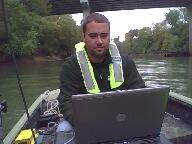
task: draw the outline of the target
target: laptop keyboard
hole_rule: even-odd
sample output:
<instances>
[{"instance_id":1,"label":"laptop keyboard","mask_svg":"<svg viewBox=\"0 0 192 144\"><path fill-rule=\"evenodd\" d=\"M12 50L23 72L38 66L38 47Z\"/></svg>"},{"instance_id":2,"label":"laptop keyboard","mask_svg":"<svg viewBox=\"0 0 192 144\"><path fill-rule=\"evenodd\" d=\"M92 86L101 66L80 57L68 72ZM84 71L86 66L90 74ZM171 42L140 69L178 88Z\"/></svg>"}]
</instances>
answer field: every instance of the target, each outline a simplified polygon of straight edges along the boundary
<instances>
[{"instance_id":1,"label":"laptop keyboard","mask_svg":"<svg viewBox=\"0 0 192 144\"><path fill-rule=\"evenodd\" d=\"M127 140L125 140L117 142L113 142L113 144L144 144L155 143L159 142L159 137L152 137L150 138L134 138Z\"/></svg>"},{"instance_id":2,"label":"laptop keyboard","mask_svg":"<svg viewBox=\"0 0 192 144\"><path fill-rule=\"evenodd\" d=\"M161 133L159 137L159 135L155 136L151 136L136 138L131 138L127 140L123 140L113 141L94 143L95 144L173 144L163 135ZM71 135L69 140L69 133L64 133L64 137L67 139L64 139L68 141L67 144L78 144L75 139L75 138L73 139Z\"/></svg>"},{"instance_id":3,"label":"laptop keyboard","mask_svg":"<svg viewBox=\"0 0 192 144\"><path fill-rule=\"evenodd\" d=\"M139 138L133 138L128 140L124 140L113 142L101 143L104 144L172 144L167 140L166 140L163 138L161 137L160 139L160 136L152 136L154 137Z\"/></svg>"}]
</instances>

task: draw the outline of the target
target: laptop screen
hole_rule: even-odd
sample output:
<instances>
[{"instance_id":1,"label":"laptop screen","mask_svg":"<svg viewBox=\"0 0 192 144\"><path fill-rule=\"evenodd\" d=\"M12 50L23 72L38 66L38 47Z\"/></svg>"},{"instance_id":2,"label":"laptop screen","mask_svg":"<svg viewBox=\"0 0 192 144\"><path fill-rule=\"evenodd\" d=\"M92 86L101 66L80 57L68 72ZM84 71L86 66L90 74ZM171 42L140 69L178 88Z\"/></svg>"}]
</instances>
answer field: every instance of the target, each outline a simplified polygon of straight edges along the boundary
<instances>
[{"instance_id":1,"label":"laptop screen","mask_svg":"<svg viewBox=\"0 0 192 144\"><path fill-rule=\"evenodd\" d=\"M76 95L72 96L73 113L75 129L76 137L77 142L85 144L92 143L114 141L132 138L149 136L155 135L159 135L160 132L169 93L169 88L165 87L158 87L154 88L146 88L129 90L108 92L101 93L95 94L88 94Z\"/></svg>"}]
</instances>

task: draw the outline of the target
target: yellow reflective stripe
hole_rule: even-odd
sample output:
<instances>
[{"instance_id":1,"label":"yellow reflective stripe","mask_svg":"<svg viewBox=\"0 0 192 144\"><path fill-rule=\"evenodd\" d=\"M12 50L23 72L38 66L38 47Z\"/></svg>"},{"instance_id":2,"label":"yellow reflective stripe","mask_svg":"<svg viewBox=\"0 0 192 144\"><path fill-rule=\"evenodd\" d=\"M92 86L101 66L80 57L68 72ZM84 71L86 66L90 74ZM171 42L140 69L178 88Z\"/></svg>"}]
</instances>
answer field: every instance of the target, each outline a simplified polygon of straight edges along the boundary
<instances>
[{"instance_id":1,"label":"yellow reflective stripe","mask_svg":"<svg viewBox=\"0 0 192 144\"><path fill-rule=\"evenodd\" d=\"M76 54L78 61L80 67L84 82L86 88L89 93L99 93L100 91L98 86L94 75L93 68L90 62L87 54L84 47L85 45L84 41L79 43L75 45L76 50Z\"/></svg>"},{"instance_id":2,"label":"yellow reflective stripe","mask_svg":"<svg viewBox=\"0 0 192 144\"><path fill-rule=\"evenodd\" d=\"M118 82L123 82L124 80L123 73L122 70L123 72L122 68L122 64L120 63L113 63L114 77L115 81Z\"/></svg>"},{"instance_id":3,"label":"yellow reflective stripe","mask_svg":"<svg viewBox=\"0 0 192 144\"><path fill-rule=\"evenodd\" d=\"M91 77L93 84L94 87L89 89L88 90L89 93L99 93L100 91L97 83L95 78L93 68L91 64L87 54L85 50L84 49L84 53L86 57L87 63L88 61L89 70L84 72L87 73L89 71L91 75Z\"/></svg>"},{"instance_id":4,"label":"yellow reflective stripe","mask_svg":"<svg viewBox=\"0 0 192 144\"><path fill-rule=\"evenodd\" d=\"M110 43L109 51L112 59L112 64L109 65L110 77L110 84L111 88L116 88L120 86L124 81L123 73L122 64L122 60L118 50L115 44L116 43Z\"/></svg>"},{"instance_id":5,"label":"yellow reflective stripe","mask_svg":"<svg viewBox=\"0 0 192 144\"><path fill-rule=\"evenodd\" d=\"M123 82L124 81L116 81L115 77L114 64L109 64L110 80L110 85L112 89L115 88L119 87Z\"/></svg>"},{"instance_id":6,"label":"yellow reflective stripe","mask_svg":"<svg viewBox=\"0 0 192 144\"><path fill-rule=\"evenodd\" d=\"M86 56L83 51L79 51L78 53L77 51L77 57L81 70L84 81L84 83L87 89L92 89L94 88L94 84L92 80L91 72L89 70L89 65L86 59Z\"/></svg>"},{"instance_id":7,"label":"yellow reflective stripe","mask_svg":"<svg viewBox=\"0 0 192 144\"><path fill-rule=\"evenodd\" d=\"M118 49L115 43L114 42L110 42L110 46L109 50L110 50L111 57L121 57L119 53Z\"/></svg>"},{"instance_id":8,"label":"yellow reflective stripe","mask_svg":"<svg viewBox=\"0 0 192 144\"><path fill-rule=\"evenodd\" d=\"M83 51L84 51L85 43L84 42L80 42L76 44L75 43L76 52Z\"/></svg>"},{"instance_id":9,"label":"yellow reflective stripe","mask_svg":"<svg viewBox=\"0 0 192 144\"><path fill-rule=\"evenodd\" d=\"M109 68L110 78L109 76L110 80L110 84L111 88L115 85L115 80L114 75L113 64L111 64L113 63L109 64Z\"/></svg>"}]
</instances>

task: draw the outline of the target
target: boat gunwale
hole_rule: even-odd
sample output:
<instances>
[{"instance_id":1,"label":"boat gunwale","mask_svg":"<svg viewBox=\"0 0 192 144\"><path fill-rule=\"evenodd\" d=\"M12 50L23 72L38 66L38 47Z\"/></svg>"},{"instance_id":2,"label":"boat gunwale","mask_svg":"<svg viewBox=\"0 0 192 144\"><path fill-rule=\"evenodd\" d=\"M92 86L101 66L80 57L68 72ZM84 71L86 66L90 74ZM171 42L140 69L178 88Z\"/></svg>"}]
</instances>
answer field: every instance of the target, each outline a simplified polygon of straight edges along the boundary
<instances>
[{"instance_id":1,"label":"boat gunwale","mask_svg":"<svg viewBox=\"0 0 192 144\"><path fill-rule=\"evenodd\" d=\"M25 126L28 121L28 119L26 114L25 112L16 124L15 124L11 130L6 136L3 140L3 143L6 144L11 144L18 134L21 129ZM28 110L30 118L31 116L32 118L33 114L34 116L37 110L37 106L38 108L43 99L45 99L45 93L44 93L40 95L34 102L30 107ZM50 99L54 99L58 96L59 92L59 89L55 89L57 90L50 91L49 96L54 94L56 96L52 97L47 98L48 100Z\"/></svg>"}]
</instances>

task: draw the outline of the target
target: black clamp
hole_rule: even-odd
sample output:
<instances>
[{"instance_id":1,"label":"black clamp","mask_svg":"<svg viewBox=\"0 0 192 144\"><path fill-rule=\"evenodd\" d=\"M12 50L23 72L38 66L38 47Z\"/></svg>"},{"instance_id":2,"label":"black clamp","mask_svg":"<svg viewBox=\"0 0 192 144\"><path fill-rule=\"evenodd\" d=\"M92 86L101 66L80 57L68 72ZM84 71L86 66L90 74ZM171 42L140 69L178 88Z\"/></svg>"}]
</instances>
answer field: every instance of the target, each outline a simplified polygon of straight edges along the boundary
<instances>
[{"instance_id":1,"label":"black clamp","mask_svg":"<svg viewBox=\"0 0 192 144\"><path fill-rule=\"evenodd\" d=\"M4 100L0 102L0 112L6 113L7 111L8 105L7 107L7 102Z\"/></svg>"}]
</instances>

